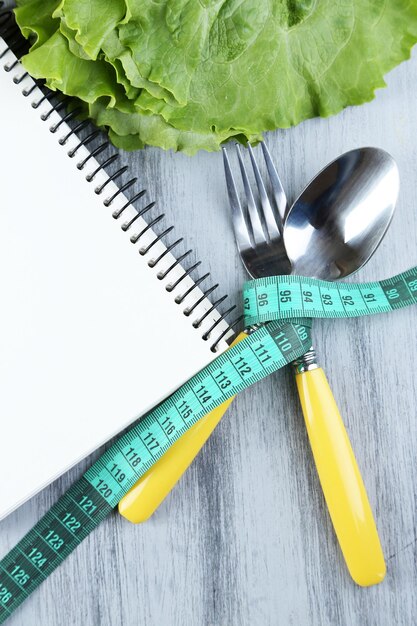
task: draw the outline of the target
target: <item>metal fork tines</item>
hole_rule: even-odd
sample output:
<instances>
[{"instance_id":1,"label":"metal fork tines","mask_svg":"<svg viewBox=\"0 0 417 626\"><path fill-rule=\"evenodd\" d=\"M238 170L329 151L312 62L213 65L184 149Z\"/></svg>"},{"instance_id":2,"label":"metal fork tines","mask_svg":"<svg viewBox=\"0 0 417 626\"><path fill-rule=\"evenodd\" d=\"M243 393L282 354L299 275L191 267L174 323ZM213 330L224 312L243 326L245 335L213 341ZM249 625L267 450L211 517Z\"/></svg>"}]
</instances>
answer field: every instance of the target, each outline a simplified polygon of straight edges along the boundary
<instances>
[{"instance_id":1,"label":"metal fork tines","mask_svg":"<svg viewBox=\"0 0 417 626\"><path fill-rule=\"evenodd\" d=\"M226 148L222 147L227 187L232 213L232 217L236 241L243 262L248 272L252 278L259 278L271 275L291 274L291 264L287 256L282 235L284 222L287 209L287 199L281 182L266 145L262 142L261 147L269 178L269 194L256 160L253 149L248 145L248 151L256 185L252 185L245 165L240 146L236 144L237 155L245 196L245 203L242 205Z\"/></svg>"}]
</instances>

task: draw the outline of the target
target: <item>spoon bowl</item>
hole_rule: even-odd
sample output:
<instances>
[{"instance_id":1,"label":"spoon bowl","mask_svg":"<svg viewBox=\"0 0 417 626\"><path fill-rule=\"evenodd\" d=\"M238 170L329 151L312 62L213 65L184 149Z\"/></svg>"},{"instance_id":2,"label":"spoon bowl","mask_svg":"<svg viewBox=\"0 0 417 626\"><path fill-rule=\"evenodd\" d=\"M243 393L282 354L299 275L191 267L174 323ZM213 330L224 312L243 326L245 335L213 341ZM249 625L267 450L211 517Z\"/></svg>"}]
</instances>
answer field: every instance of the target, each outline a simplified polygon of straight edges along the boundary
<instances>
[{"instance_id":1,"label":"spoon bowl","mask_svg":"<svg viewBox=\"0 0 417 626\"><path fill-rule=\"evenodd\" d=\"M366 147L346 152L328 165L309 183L290 208L285 221L283 233L286 251L292 266L292 273L327 280L334 280L346 277L360 269L372 256L383 239L392 219L399 191L399 174L397 165L391 155L381 149Z\"/></svg>"}]
</instances>

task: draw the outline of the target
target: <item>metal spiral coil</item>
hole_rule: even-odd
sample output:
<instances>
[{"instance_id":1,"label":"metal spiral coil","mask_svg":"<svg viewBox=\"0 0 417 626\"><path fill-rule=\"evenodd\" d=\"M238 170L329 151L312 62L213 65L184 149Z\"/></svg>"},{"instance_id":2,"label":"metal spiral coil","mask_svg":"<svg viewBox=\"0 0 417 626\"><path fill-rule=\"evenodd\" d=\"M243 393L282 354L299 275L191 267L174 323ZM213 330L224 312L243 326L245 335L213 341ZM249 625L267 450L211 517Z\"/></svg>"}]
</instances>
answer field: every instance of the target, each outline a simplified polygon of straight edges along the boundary
<instances>
[{"instance_id":1,"label":"metal spiral coil","mask_svg":"<svg viewBox=\"0 0 417 626\"><path fill-rule=\"evenodd\" d=\"M28 76L28 72L24 72L19 76L17 76L13 77L13 81L15 84L19 84Z\"/></svg>"},{"instance_id":2,"label":"metal spiral coil","mask_svg":"<svg viewBox=\"0 0 417 626\"><path fill-rule=\"evenodd\" d=\"M61 145L65 145L68 141L72 135L77 134L75 133L80 132L89 125L89 121L87 120L83 120L68 132L66 136L62 137L57 142Z\"/></svg>"},{"instance_id":3,"label":"metal spiral coil","mask_svg":"<svg viewBox=\"0 0 417 626\"><path fill-rule=\"evenodd\" d=\"M0 60L11 49L17 57L27 49L27 41L23 42L15 23L12 11L1 11L2 4L0 0L0 34L7 40L7 47L0 55ZM43 121L47 121L53 114L66 108L73 100L66 96L47 90L38 80L32 87L22 90L23 97L29 97L38 86L43 92L43 96L31 104L36 109L46 102L50 103L50 108L40 116ZM83 112L80 106L75 106L62 115L60 120L48 128L54 135L64 124L72 121L74 125L66 134L58 139L58 143L63 146L74 136L92 126L88 120L77 121L77 117ZM124 175L128 170L128 166L122 166L110 174L108 170L119 158L119 154L113 153L99 164L94 171L86 175L86 180L91 183L100 171L106 170L106 180L94 190L97 195L101 195L107 185ZM135 216L121 224L122 231L128 231L137 220L142 217L156 205L153 201L139 210L133 205L146 194L146 189L142 189L131 197L123 206L112 213L114 219L119 221L128 207L133 206L137 212ZM210 272L193 279L194 283L180 295L175 296L175 301L179 306L185 304L191 293L210 277ZM104 140L75 166L80 170L84 170L89 161L96 158L111 146L109 140ZM110 207L119 195L125 193L137 183L137 176L121 184L113 194L103 200L104 207ZM202 294L189 307L185 306L182 311L185 316L190 317L196 308L219 287L215 284L202 290ZM79 150L86 146L100 135L101 131L95 128L67 152L69 158L74 158ZM172 283L164 285L168 292L173 291L202 264L198 261L184 268L184 272ZM172 271L192 254L191 248L178 256L170 266L156 274L159 280L166 280ZM206 318L219 306L224 303L228 296L224 295L211 302L211 306L194 321L192 325L196 329L200 328ZM155 238L144 247L139 248L139 254L146 255L159 241L163 241L174 230L174 226L169 226L159 234L155 232ZM164 220L164 213L151 218L140 232L130 237L130 241L134 244L138 243L145 233ZM148 261L149 267L156 268L167 255L183 242L182 237L166 245L166 249L155 258ZM223 311L201 338L207 342L220 323L236 309L236 304ZM242 316L232 322L211 344L210 348L214 353L222 339L241 322ZM29 73L24 72L12 78L16 84L21 84ZM11 72L19 61L3 64L4 71Z\"/></svg>"},{"instance_id":4,"label":"metal spiral coil","mask_svg":"<svg viewBox=\"0 0 417 626\"><path fill-rule=\"evenodd\" d=\"M87 181L91 182L99 172L109 166L119 158L117 154L112 155L98 166L96 170L86 176ZM106 141L99 146L98 146L94 152L95 153L99 154L110 146L110 141ZM90 154L84 161L77 165L78 169L83 169L93 154L92 151Z\"/></svg>"},{"instance_id":5,"label":"metal spiral coil","mask_svg":"<svg viewBox=\"0 0 417 626\"><path fill-rule=\"evenodd\" d=\"M70 111L60 118L62 119L54 125L49 128L51 129L49 129L51 133L55 133L60 127L63 123L67 123L81 113L81 107L78 107ZM61 143L59 142L61 146L62 144Z\"/></svg>"},{"instance_id":6,"label":"metal spiral coil","mask_svg":"<svg viewBox=\"0 0 417 626\"><path fill-rule=\"evenodd\" d=\"M64 97L63 99L59 99L49 110L48 112L41 115L42 122L43 121L47 121L49 119L53 112L58 112L63 109L67 106L67 99Z\"/></svg>"}]
</instances>

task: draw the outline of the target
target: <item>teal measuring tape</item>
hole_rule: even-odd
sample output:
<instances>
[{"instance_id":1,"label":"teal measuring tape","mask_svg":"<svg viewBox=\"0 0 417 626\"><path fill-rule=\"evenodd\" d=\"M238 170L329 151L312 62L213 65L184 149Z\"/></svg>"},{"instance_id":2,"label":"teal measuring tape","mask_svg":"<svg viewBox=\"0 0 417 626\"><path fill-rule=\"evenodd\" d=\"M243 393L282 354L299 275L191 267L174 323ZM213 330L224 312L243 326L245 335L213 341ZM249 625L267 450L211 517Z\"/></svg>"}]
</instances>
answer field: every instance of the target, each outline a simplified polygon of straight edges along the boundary
<instances>
[{"instance_id":1,"label":"teal measuring tape","mask_svg":"<svg viewBox=\"0 0 417 626\"><path fill-rule=\"evenodd\" d=\"M356 317L388 312L417 303L417 266L403 273L382 281L358 284L352 283L336 283L295 276L277 276L253 280L246 283L243 290L245 323L247 326L271 320L297 318L339 318Z\"/></svg>"},{"instance_id":2,"label":"teal measuring tape","mask_svg":"<svg viewBox=\"0 0 417 626\"><path fill-rule=\"evenodd\" d=\"M295 276L272 277L246 283L244 290L245 323L250 325L262 322L270 322L221 355L174 393L113 444L0 562L0 624L15 610L114 508L131 487L168 449L173 443L201 418L224 401L299 357L311 347L310 329L312 317L350 317L390 311L405 306L417 303L417 267L391 279L367 284L336 284Z\"/></svg>"},{"instance_id":3,"label":"teal measuring tape","mask_svg":"<svg viewBox=\"0 0 417 626\"><path fill-rule=\"evenodd\" d=\"M175 441L203 416L227 399L300 356L310 347L309 325L277 321L259 329L245 340L221 355L179 389L111 446L6 556L0 563L0 623L4 622L8 617L35 589L81 542L114 508L131 487L167 450Z\"/></svg>"}]
</instances>

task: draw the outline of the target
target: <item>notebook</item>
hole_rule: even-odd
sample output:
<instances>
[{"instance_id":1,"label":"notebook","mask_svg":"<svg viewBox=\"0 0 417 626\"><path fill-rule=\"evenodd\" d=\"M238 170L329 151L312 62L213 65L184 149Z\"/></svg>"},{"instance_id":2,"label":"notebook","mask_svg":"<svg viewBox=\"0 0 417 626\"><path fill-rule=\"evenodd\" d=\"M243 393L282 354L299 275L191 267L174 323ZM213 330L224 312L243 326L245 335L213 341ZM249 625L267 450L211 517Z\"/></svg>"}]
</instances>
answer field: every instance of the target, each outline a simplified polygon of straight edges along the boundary
<instances>
[{"instance_id":1,"label":"notebook","mask_svg":"<svg viewBox=\"0 0 417 626\"><path fill-rule=\"evenodd\" d=\"M0 519L174 391L217 355L210 349L216 344L217 354L226 348L226 322L175 258L145 220L152 224L160 211L153 207L140 218L139 211L150 203L143 195L134 208L121 188L111 178L122 166L112 162L109 176L53 107L0 38L0 357ZM169 226L158 224L159 233ZM169 234L171 243L180 238Z\"/></svg>"}]
</instances>

